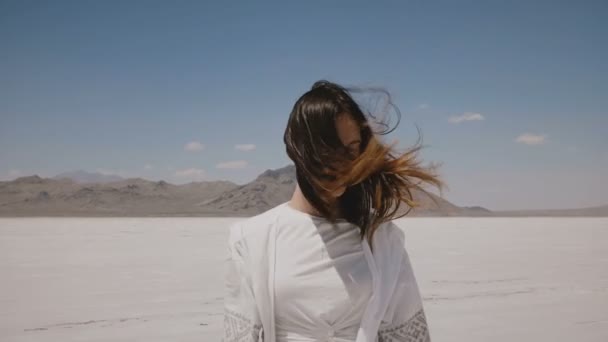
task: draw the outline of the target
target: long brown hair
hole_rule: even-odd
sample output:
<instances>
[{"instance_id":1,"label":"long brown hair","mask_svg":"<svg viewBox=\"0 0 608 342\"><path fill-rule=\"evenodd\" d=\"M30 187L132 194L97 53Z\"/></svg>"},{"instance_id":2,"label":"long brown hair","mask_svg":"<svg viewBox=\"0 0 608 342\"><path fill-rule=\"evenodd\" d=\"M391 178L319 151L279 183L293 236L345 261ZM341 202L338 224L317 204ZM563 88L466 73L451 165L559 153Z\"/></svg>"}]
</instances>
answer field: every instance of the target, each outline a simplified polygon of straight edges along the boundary
<instances>
[{"instance_id":1,"label":"long brown hair","mask_svg":"<svg viewBox=\"0 0 608 342\"><path fill-rule=\"evenodd\" d=\"M305 197L322 216L335 223L339 212L343 218L359 227L361 239L367 238L371 247L373 234L380 224L407 215L412 208L419 205L412 196L412 188L429 194L420 184L425 183L435 185L441 192L444 184L435 172L437 165L423 167L417 158L417 154L422 147L422 136L418 128L418 140L414 146L399 154L395 150L395 144L387 145L381 142L377 135L389 134L395 128L377 132L373 130L368 117L375 123L377 113L365 114L352 96L351 92L364 90L360 88L345 88L337 84L323 80L315 82L311 89L299 98L292 109L284 135L287 155L295 163L297 182ZM360 127L361 141L359 155L353 155L342 143L337 133L336 118L345 114L350 115ZM385 95L387 108L394 109L400 120L400 112L392 102L389 93L381 89L369 88L371 92L380 92ZM405 213L397 213L404 202L410 207ZM347 188L342 194L338 194L343 187ZM379 122L387 127L387 123Z\"/></svg>"}]
</instances>

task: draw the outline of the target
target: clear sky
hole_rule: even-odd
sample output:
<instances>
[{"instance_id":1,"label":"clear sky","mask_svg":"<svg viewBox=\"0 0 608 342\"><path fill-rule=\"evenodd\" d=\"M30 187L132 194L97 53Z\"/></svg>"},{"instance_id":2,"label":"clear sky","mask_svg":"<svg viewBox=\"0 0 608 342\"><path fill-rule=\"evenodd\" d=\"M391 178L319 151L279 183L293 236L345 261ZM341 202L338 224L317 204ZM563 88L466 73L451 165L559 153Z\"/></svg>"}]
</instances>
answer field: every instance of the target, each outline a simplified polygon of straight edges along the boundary
<instances>
[{"instance_id":1,"label":"clear sky","mask_svg":"<svg viewBox=\"0 0 608 342\"><path fill-rule=\"evenodd\" d=\"M480 205L493 210L584 207L608 203L608 1L287 1L277 2L133 1L0 1L0 178L6 180L34 173L47 178L66 171L83 170L166 181L179 184L194 180L228 180L245 184L264 171L289 164L281 137L293 102L319 78L349 85L385 86L392 94L402 113L401 124L387 139L398 139L403 148L415 142L419 125L425 146L420 155L423 160L443 163L440 171L449 188L444 197L458 205Z\"/></svg>"}]
</instances>

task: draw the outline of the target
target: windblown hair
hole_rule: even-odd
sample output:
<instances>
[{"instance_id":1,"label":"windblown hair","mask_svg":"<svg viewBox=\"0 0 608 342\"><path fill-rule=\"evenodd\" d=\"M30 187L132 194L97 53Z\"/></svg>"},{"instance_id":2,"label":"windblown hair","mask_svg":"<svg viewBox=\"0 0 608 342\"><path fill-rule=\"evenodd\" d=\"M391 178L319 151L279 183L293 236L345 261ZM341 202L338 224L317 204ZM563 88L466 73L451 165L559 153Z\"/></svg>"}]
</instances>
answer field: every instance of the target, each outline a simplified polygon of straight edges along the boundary
<instances>
[{"instance_id":1,"label":"windblown hair","mask_svg":"<svg viewBox=\"0 0 608 342\"><path fill-rule=\"evenodd\" d=\"M366 115L350 93L361 92L361 88L346 88L331 82L321 80L314 83L311 89L299 98L292 109L284 135L287 155L295 163L297 182L305 197L318 212L331 222L335 222L341 213L342 218L360 227L361 239L367 238L373 250L372 239L375 230L383 223L407 215L413 207L421 204L413 199L412 189L417 189L433 198L420 184L425 183L435 185L441 191L444 184L435 172L436 166L423 167L417 157L418 151L423 147L420 132L416 144L402 153L396 153L393 142L390 146L382 143L377 136L390 133L395 128L375 133L369 121L376 123L376 116L373 112ZM361 140L359 156L354 155L341 141L337 132L336 119L342 115L350 115L360 127ZM400 120L400 112L392 102L388 93L382 89L368 88L369 91L384 94L387 100L385 108L394 109ZM409 206L408 210L399 214L399 210L403 202ZM343 187L347 188L340 196L339 193ZM388 123L380 122L383 126L388 127Z\"/></svg>"}]
</instances>

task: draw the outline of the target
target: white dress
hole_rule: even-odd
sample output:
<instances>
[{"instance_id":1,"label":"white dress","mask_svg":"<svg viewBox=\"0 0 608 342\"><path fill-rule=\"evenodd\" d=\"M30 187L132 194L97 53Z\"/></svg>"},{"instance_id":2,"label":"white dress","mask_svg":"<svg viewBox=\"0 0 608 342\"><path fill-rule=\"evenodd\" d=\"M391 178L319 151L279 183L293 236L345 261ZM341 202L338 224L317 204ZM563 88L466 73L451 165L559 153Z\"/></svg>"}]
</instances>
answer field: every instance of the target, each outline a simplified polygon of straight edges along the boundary
<instances>
[{"instance_id":1,"label":"white dress","mask_svg":"<svg viewBox=\"0 0 608 342\"><path fill-rule=\"evenodd\" d=\"M367 240L360 241L358 228L343 220L332 225L323 218L312 216L293 208L286 202L263 213L232 224L229 230L225 275L224 320L223 342L305 342L318 341L351 342L431 342L421 297L408 254L404 248L404 233L392 222L383 223L374 234L373 253Z\"/></svg>"},{"instance_id":2,"label":"white dress","mask_svg":"<svg viewBox=\"0 0 608 342\"><path fill-rule=\"evenodd\" d=\"M277 342L306 342L330 340L338 342L350 342L355 340L362 316L372 291L372 277L363 250L357 226L342 220L333 225L323 218L310 215L289 206L287 202L282 204L277 229L275 275L275 313Z\"/></svg>"}]
</instances>

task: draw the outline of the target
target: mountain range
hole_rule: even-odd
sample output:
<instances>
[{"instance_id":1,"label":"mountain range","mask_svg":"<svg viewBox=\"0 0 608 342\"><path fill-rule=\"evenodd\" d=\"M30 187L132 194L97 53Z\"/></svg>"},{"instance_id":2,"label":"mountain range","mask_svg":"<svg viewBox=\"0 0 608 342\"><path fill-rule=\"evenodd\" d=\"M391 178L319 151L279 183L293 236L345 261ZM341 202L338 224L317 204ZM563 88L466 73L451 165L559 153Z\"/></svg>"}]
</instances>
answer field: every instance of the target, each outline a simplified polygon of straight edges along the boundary
<instances>
[{"instance_id":1,"label":"mountain range","mask_svg":"<svg viewBox=\"0 0 608 342\"><path fill-rule=\"evenodd\" d=\"M265 171L252 181L246 184L240 185L227 181L213 181L193 182L177 185L162 181L152 181L141 178L124 178L117 176L92 173L81 170L60 174L51 178L43 178L36 175L22 177L9 181L0 182L0 216L6 217L37 216L129 216L137 217L152 216L200 216L221 217L250 216L258 214L290 199L296 184L294 165L289 165L279 169ZM466 216L470 217L515 216L608 216L608 205L590 208L557 210L492 211L480 206L469 207L456 205L432 193L430 197L421 191L413 191L413 198L422 205L411 210L408 216ZM402 205L402 211L407 210L408 206Z\"/></svg>"}]
</instances>

